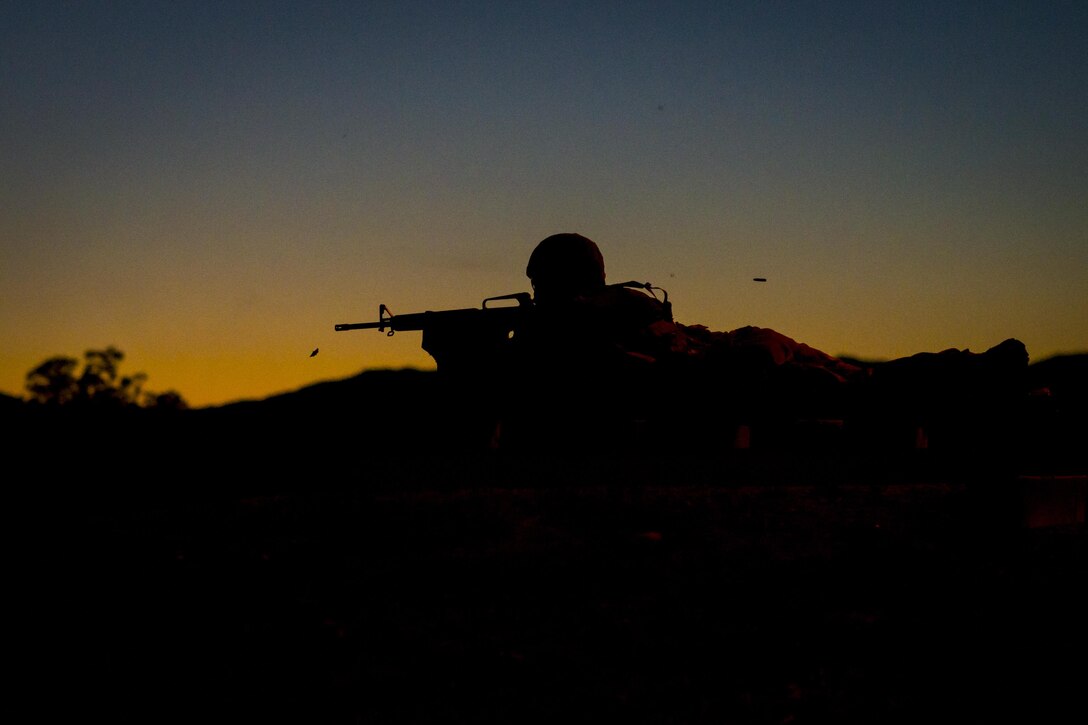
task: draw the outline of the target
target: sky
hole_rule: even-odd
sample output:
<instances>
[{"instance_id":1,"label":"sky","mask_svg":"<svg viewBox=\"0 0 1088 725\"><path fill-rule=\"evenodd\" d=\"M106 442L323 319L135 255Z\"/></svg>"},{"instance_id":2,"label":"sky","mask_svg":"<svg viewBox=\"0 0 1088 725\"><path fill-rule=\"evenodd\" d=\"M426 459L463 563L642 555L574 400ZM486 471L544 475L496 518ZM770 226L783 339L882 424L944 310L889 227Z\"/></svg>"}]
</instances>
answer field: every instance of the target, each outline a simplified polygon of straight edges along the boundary
<instances>
[{"instance_id":1,"label":"sky","mask_svg":"<svg viewBox=\"0 0 1088 725\"><path fill-rule=\"evenodd\" d=\"M356 1L74 2L0 0L0 392L22 396L27 372L49 358L113 346L123 351L122 373L147 373L147 391L177 391L193 408L257 399L378 368L434 368L416 333L335 332L334 324L376 320L380 303L397 313L479 306L485 297L530 290L524 267L536 242L555 232L577 232L596 240L605 257L608 281L645 280L668 290L677 321L724 330L750 325L769 327L832 354L882 360L954 347L980 352L1012 336L1024 342L1033 360L1088 349L1088 6L1081 1L693 2Z\"/></svg>"}]
</instances>

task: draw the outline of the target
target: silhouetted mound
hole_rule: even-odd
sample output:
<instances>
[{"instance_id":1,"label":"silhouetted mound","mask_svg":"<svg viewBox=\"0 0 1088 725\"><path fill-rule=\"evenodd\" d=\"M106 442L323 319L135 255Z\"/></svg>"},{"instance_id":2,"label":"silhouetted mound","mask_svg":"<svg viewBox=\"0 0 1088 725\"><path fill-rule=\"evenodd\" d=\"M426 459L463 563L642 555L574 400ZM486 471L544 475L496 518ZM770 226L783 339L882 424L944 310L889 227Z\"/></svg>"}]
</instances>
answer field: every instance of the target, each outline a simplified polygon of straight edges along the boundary
<instances>
[{"instance_id":1,"label":"silhouetted mound","mask_svg":"<svg viewBox=\"0 0 1088 725\"><path fill-rule=\"evenodd\" d=\"M347 379L320 383L258 401L246 401L194 411L192 425L210 438L207 444L228 449L236 442L248 452L285 446L289 450L306 448L319 455L372 456L384 451L394 453L421 445L425 441L431 444L442 434L441 426L452 423L443 405L445 392L435 373L408 369L368 371Z\"/></svg>"},{"instance_id":2,"label":"silhouetted mound","mask_svg":"<svg viewBox=\"0 0 1088 725\"><path fill-rule=\"evenodd\" d=\"M1022 437L1018 444L1025 451L1026 467L1035 472L1061 472L1081 474L1088 473L1088 399L1088 353L1056 356L1033 364L1028 369L1028 396L1020 426Z\"/></svg>"},{"instance_id":3,"label":"silhouetted mound","mask_svg":"<svg viewBox=\"0 0 1088 725\"><path fill-rule=\"evenodd\" d=\"M1048 395L1070 407L1077 407L1088 404L1088 353L1059 355L1029 365L1028 381L1031 391L1046 390Z\"/></svg>"}]
</instances>

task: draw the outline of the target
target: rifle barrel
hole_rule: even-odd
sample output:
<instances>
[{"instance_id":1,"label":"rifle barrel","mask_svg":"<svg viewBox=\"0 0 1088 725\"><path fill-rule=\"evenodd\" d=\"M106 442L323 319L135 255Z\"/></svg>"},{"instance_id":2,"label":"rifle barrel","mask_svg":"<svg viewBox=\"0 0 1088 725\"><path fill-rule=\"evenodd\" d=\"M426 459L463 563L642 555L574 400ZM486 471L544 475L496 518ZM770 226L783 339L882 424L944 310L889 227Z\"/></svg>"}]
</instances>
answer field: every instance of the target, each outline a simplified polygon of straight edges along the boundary
<instances>
[{"instance_id":1,"label":"rifle barrel","mask_svg":"<svg viewBox=\"0 0 1088 725\"><path fill-rule=\"evenodd\" d=\"M412 313L398 316L390 313L384 304L379 306L379 321L369 322L335 324L335 331L366 329L388 330L390 335L395 331L411 331L424 330L429 327L472 324L484 321L490 326L503 326L509 324L531 304L531 296L525 292L488 298L484 300L480 308L469 308ZM488 308L488 301L516 300L518 305L502 305Z\"/></svg>"},{"instance_id":2,"label":"rifle barrel","mask_svg":"<svg viewBox=\"0 0 1088 725\"><path fill-rule=\"evenodd\" d=\"M385 326L389 326L389 320L378 322L351 323L335 324L335 331L342 331L362 329L376 329Z\"/></svg>"}]
</instances>

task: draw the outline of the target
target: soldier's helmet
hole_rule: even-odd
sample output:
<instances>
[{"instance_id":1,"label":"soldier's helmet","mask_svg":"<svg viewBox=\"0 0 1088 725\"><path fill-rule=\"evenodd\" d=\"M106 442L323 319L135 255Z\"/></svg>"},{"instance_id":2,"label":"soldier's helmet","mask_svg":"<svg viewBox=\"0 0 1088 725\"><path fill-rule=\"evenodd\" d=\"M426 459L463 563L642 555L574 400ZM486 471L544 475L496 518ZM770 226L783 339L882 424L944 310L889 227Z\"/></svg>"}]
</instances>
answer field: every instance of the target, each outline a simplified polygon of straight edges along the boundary
<instances>
[{"instance_id":1,"label":"soldier's helmet","mask_svg":"<svg viewBox=\"0 0 1088 725\"><path fill-rule=\"evenodd\" d=\"M599 291L605 286L605 269L603 257L598 246L591 240L576 233L562 233L549 236L540 242L531 254L526 270L534 291L534 299L538 302L547 302L566 299Z\"/></svg>"}]
</instances>

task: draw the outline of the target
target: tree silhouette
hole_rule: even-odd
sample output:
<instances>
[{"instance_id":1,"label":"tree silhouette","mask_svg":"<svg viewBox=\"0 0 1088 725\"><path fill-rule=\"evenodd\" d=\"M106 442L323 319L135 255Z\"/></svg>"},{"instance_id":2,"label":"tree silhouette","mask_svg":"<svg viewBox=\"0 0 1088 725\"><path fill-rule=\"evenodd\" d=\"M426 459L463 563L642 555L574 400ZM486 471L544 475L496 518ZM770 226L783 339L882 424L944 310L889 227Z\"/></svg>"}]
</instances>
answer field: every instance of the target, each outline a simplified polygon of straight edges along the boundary
<instances>
[{"instance_id":1,"label":"tree silhouette","mask_svg":"<svg viewBox=\"0 0 1088 725\"><path fill-rule=\"evenodd\" d=\"M99 350L92 349L85 352L82 372L75 374L79 363L75 358L57 356L46 360L27 373L25 386L30 402L53 407L58 406L101 409L117 409L137 407L180 410L188 407L182 396L173 390L163 393L145 392L143 388L148 376L142 372L131 375L120 375L119 368L125 354L114 346Z\"/></svg>"},{"instance_id":2,"label":"tree silhouette","mask_svg":"<svg viewBox=\"0 0 1088 725\"><path fill-rule=\"evenodd\" d=\"M75 358L55 357L43 362L27 374L25 386L31 401L50 406L66 405L75 398L77 387L77 380L74 374L78 362Z\"/></svg>"}]
</instances>

